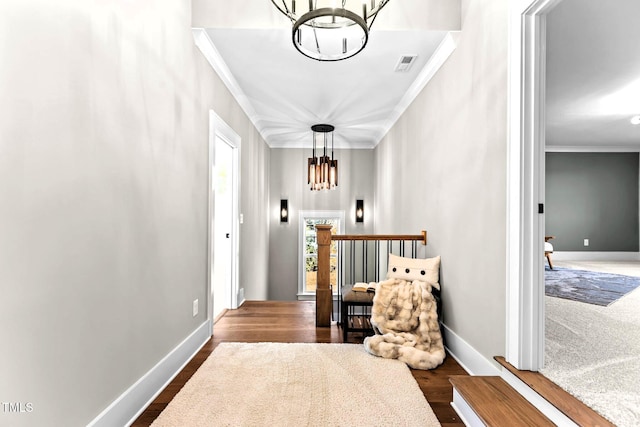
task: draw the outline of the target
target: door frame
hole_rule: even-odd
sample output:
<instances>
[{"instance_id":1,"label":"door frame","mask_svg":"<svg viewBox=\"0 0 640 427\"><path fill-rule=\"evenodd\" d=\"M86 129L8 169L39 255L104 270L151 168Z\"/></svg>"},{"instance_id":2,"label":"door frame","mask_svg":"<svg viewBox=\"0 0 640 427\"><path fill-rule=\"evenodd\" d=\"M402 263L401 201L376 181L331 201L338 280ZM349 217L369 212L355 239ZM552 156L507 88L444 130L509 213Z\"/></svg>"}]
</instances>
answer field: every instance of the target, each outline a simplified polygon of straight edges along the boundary
<instances>
[{"instance_id":1,"label":"door frame","mask_svg":"<svg viewBox=\"0 0 640 427\"><path fill-rule=\"evenodd\" d=\"M333 219L337 218L339 221L337 234L342 234L346 228L345 219L345 210L301 210L298 214L298 256L297 254L298 272L297 299L300 301L315 300L316 291L310 292L305 291L306 279L305 256L305 242L304 240L306 224L306 219L310 218L317 219ZM334 296L338 292L337 288L333 290ZM341 274L339 269L339 274Z\"/></svg>"},{"instance_id":2,"label":"door frame","mask_svg":"<svg viewBox=\"0 0 640 427\"><path fill-rule=\"evenodd\" d=\"M508 218L507 229L506 360L519 369L536 371L544 367L544 325L545 317L544 294L544 221L545 95L546 14L562 0L519 0L509 4L509 30L508 145ZM542 204L542 212L538 210Z\"/></svg>"},{"instance_id":3,"label":"door frame","mask_svg":"<svg viewBox=\"0 0 640 427\"><path fill-rule=\"evenodd\" d=\"M208 210L207 293L207 316L212 329L209 333L213 334L213 296L212 291L213 269L215 237L215 188L214 184L215 170L215 153L216 139L219 138L231 146L233 150L232 197L232 219L231 242L232 247L231 268L231 288L229 292L230 299L228 303L230 309L236 309L238 305L239 261L239 203L240 175L239 171L241 138L225 121L212 110L209 110L208 173Z\"/></svg>"}]
</instances>

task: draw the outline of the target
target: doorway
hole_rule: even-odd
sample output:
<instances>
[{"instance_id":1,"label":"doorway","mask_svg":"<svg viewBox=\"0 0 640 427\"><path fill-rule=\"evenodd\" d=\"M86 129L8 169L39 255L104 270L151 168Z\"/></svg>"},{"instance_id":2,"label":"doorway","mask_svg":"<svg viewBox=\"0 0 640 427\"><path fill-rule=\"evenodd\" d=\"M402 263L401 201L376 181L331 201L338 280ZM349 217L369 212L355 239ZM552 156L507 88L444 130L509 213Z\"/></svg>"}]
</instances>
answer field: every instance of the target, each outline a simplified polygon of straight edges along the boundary
<instances>
[{"instance_id":1,"label":"doorway","mask_svg":"<svg viewBox=\"0 0 640 427\"><path fill-rule=\"evenodd\" d=\"M537 371L544 366L544 245L544 196L545 62L544 57L546 14L561 0L522 0L510 3L509 48L509 89L508 201L507 282L507 318L506 359L518 369Z\"/></svg>"},{"instance_id":2,"label":"doorway","mask_svg":"<svg viewBox=\"0 0 640 427\"><path fill-rule=\"evenodd\" d=\"M209 163L209 286L208 317L212 324L225 310L237 308L238 258L238 230L238 174L240 137L218 116L214 112L210 112Z\"/></svg>"}]
</instances>

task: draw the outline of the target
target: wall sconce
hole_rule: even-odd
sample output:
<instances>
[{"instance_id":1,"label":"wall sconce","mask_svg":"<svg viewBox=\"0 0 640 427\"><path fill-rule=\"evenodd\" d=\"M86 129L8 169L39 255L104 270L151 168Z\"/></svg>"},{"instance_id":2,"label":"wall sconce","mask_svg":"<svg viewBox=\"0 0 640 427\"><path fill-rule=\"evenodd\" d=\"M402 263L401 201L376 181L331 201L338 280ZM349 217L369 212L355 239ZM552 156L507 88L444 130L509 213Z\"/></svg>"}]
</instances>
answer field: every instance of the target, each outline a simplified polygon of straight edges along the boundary
<instances>
[{"instance_id":1,"label":"wall sconce","mask_svg":"<svg viewBox=\"0 0 640 427\"><path fill-rule=\"evenodd\" d=\"M283 223L287 223L288 221L288 200L286 199L281 199L280 204L280 222Z\"/></svg>"},{"instance_id":2,"label":"wall sconce","mask_svg":"<svg viewBox=\"0 0 640 427\"><path fill-rule=\"evenodd\" d=\"M364 222L364 203L362 199L357 199L356 201L356 205L355 216L356 222Z\"/></svg>"}]
</instances>

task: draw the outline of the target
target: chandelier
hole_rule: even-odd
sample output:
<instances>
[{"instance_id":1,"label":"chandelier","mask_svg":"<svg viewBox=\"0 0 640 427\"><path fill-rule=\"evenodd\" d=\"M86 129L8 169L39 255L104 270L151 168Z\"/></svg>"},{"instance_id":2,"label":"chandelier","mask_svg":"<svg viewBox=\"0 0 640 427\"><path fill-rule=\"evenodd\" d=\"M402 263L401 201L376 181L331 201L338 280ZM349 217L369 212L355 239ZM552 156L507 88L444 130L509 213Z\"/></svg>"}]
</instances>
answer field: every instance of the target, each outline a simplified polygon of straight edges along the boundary
<instances>
[{"instance_id":1,"label":"chandelier","mask_svg":"<svg viewBox=\"0 0 640 427\"><path fill-rule=\"evenodd\" d=\"M293 25L292 36L293 43L297 50L307 57L321 61L336 61L348 58L357 54L366 46L370 29L380 9L390 1L387 0L271 0L274 5L285 15L290 19Z\"/></svg>"},{"instance_id":2,"label":"chandelier","mask_svg":"<svg viewBox=\"0 0 640 427\"><path fill-rule=\"evenodd\" d=\"M311 191L327 190L335 188L338 184L338 161L333 158L333 136L334 126L326 124L316 124L311 127L313 134L313 148L312 157L308 159L307 169L308 171L308 181ZM316 156L316 149L320 151L317 140L322 138L322 156ZM331 133L331 158L327 155L328 143L328 134Z\"/></svg>"}]
</instances>

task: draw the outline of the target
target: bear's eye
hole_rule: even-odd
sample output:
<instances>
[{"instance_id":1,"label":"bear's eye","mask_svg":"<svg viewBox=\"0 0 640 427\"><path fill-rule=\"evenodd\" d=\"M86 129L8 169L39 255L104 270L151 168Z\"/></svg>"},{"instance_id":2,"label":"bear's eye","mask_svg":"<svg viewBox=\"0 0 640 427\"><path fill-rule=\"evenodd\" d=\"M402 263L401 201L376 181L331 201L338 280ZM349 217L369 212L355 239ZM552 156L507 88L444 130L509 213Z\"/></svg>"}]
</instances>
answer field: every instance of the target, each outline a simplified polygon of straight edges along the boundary
<instances>
[{"instance_id":1,"label":"bear's eye","mask_svg":"<svg viewBox=\"0 0 640 427\"><path fill-rule=\"evenodd\" d=\"M393 267L392 271L395 272L397 271L397 268L395 267Z\"/></svg>"},{"instance_id":2,"label":"bear's eye","mask_svg":"<svg viewBox=\"0 0 640 427\"><path fill-rule=\"evenodd\" d=\"M406 269L405 270L405 271L407 274L410 273L410 269L408 268Z\"/></svg>"},{"instance_id":3,"label":"bear's eye","mask_svg":"<svg viewBox=\"0 0 640 427\"><path fill-rule=\"evenodd\" d=\"M426 273L423 269L421 272L421 275L425 275Z\"/></svg>"}]
</instances>

